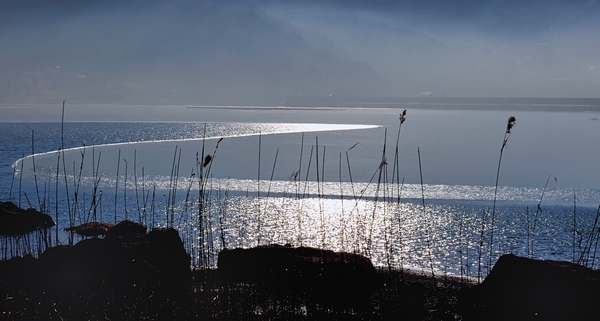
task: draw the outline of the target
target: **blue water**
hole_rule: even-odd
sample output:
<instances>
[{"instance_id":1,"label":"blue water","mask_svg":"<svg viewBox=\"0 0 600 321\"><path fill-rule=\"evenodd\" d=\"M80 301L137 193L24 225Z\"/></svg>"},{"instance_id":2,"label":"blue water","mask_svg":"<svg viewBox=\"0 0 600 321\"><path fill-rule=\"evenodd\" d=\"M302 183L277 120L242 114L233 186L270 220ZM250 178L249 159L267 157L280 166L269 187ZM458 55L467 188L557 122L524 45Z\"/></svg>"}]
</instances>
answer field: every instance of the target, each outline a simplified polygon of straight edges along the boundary
<instances>
[{"instance_id":1,"label":"blue water","mask_svg":"<svg viewBox=\"0 0 600 321\"><path fill-rule=\"evenodd\" d=\"M595 164L600 157L598 113L568 112L521 112L409 109L398 143L399 174L393 170L401 109L373 108L299 109L142 107L126 106L86 119L84 107L73 107L61 131L60 109L46 106L41 112L49 122L26 121L32 107L0 109L3 122L0 128L0 198L41 209L59 218L59 243L68 243L69 235L62 228L92 220L111 222L127 218L152 226L176 225L196 263L213 265L220 248L275 243L316 246L368 254L377 265L429 269L430 259L437 271L475 277L487 274L490 250L494 261L502 253L571 261L580 258L591 233L600 198L600 174ZM207 191L204 233L198 233L198 178L202 168ZM503 154L498 189L494 188L499 156L507 118L512 114L518 119ZM196 152L202 161L202 150L216 157L207 169L197 165ZM593 242L586 264L598 266ZM32 153L32 130L36 156L17 161ZM77 203L73 200L76 187L80 189ZM66 152L57 153L62 144ZM33 176L33 160L37 170Z\"/></svg>"}]
</instances>

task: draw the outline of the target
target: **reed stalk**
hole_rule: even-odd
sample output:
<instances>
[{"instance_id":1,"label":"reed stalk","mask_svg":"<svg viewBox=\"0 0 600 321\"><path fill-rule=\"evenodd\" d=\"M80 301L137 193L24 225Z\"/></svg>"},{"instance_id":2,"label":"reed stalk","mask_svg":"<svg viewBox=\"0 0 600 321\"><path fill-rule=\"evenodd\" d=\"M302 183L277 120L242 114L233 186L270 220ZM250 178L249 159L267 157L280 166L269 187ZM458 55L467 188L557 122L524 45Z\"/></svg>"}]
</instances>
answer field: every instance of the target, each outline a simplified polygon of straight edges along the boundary
<instances>
[{"instance_id":1,"label":"reed stalk","mask_svg":"<svg viewBox=\"0 0 600 321\"><path fill-rule=\"evenodd\" d=\"M25 193L23 193L25 197L28 204L29 208L33 208L33 205L31 203L31 201L30 201L28 196L27 193L23 192Z\"/></svg>"},{"instance_id":2,"label":"reed stalk","mask_svg":"<svg viewBox=\"0 0 600 321\"><path fill-rule=\"evenodd\" d=\"M128 220L128 215L127 198L127 194L128 186L127 182L128 174L128 164L127 159L124 158L125 165L124 182L124 214L125 220Z\"/></svg>"},{"instance_id":3,"label":"reed stalk","mask_svg":"<svg viewBox=\"0 0 600 321\"><path fill-rule=\"evenodd\" d=\"M208 179L218 147L223 138L218 139L213 155L205 155L206 132L207 124L205 123L203 128L201 153L200 155L196 152L196 171L198 174L198 244L197 249L199 264L201 267L206 268L210 266L210 244L207 244L207 240L213 240L210 235L211 223L206 214L206 209L210 207L210 203L207 203L211 196L206 194ZM204 224L206 219L208 224Z\"/></svg>"},{"instance_id":4,"label":"reed stalk","mask_svg":"<svg viewBox=\"0 0 600 321\"><path fill-rule=\"evenodd\" d=\"M206 239L211 241L207 243L207 266L212 266L212 261L214 261L214 243L213 230L212 221L213 220L209 219L207 221L206 238ZM208 190L209 192L207 200L208 200L208 205L207 207L212 209L213 207L213 203L212 205L213 200L212 193L214 189L213 190L212 184L212 180L210 180L210 184L211 184Z\"/></svg>"},{"instance_id":5,"label":"reed stalk","mask_svg":"<svg viewBox=\"0 0 600 321\"><path fill-rule=\"evenodd\" d=\"M318 136L316 136L315 139L315 157L316 173L317 191L317 195L320 196L320 191L321 193L320 187L321 187L320 183L319 168L319 149Z\"/></svg>"},{"instance_id":6,"label":"reed stalk","mask_svg":"<svg viewBox=\"0 0 600 321\"><path fill-rule=\"evenodd\" d=\"M526 206L526 211L525 215L526 219L527 231L526 229L527 235L527 252L530 259L531 257L531 252L532 254L531 247L532 240L531 235L531 226L530 221L529 206Z\"/></svg>"},{"instance_id":7,"label":"reed stalk","mask_svg":"<svg viewBox=\"0 0 600 321\"><path fill-rule=\"evenodd\" d=\"M481 283L482 277L482 255L484 243L484 239L485 223L486 210L484 209L482 212L481 224L480 233L480 240L478 248L478 283Z\"/></svg>"},{"instance_id":8,"label":"reed stalk","mask_svg":"<svg viewBox=\"0 0 600 321\"><path fill-rule=\"evenodd\" d=\"M193 169L192 169L189 180L188 188L186 190L186 194L184 202L184 213L187 213L189 206L190 201L189 200L190 195L192 186L193 186L195 174ZM183 216L181 216L179 221L178 225L181 225Z\"/></svg>"},{"instance_id":9,"label":"reed stalk","mask_svg":"<svg viewBox=\"0 0 600 321\"><path fill-rule=\"evenodd\" d=\"M152 230L155 226L155 210L156 192L156 183L154 183L153 186L152 198L151 203L151 228Z\"/></svg>"},{"instance_id":10,"label":"reed stalk","mask_svg":"<svg viewBox=\"0 0 600 321\"><path fill-rule=\"evenodd\" d=\"M59 179L60 163L60 153L58 153L58 154L55 183L55 244L58 245L59 243L59 200L58 183ZM67 198L67 202L69 201Z\"/></svg>"},{"instance_id":11,"label":"reed stalk","mask_svg":"<svg viewBox=\"0 0 600 321\"><path fill-rule=\"evenodd\" d=\"M271 188L274 176L274 174L277 162L279 150L279 148L277 148L275 157L274 159L271 173L268 186L266 198L268 199L270 196ZM265 205L265 212L268 212L268 208L269 202L266 202ZM280 225L280 229L281 227L283 225Z\"/></svg>"},{"instance_id":12,"label":"reed stalk","mask_svg":"<svg viewBox=\"0 0 600 321\"><path fill-rule=\"evenodd\" d=\"M398 192L398 196L396 205L397 217L398 240L399 242L399 258L398 258L402 284L404 284L405 279L403 265L403 258L404 254L403 247L403 235L402 230L403 232L402 214L400 208L400 200L401 200L404 183L404 178L403 176Z\"/></svg>"},{"instance_id":13,"label":"reed stalk","mask_svg":"<svg viewBox=\"0 0 600 321\"><path fill-rule=\"evenodd\" d=\"M166 205L165 209L166 213L165 212L166 218L165 216L166 222L166 226L169 227L169 223L170 221L169 216L170 212L174 206L174 204L172 204L172 195L174 192L174 181L176 174L176 166L178 146L176 144L171 167L171 172L170 174L169 181L168 196L166 196Z\"/></svg>"},{"instance_id":14,"label":"reed stalk","mask_svg":"<svg viewBox=\"0 0 600 321\"><path fill-rule=\"evenodd\" d=\"M173 183L173 188L171 204L172 204L171 211L171 227L174 227L174 221L175 209L177 208L176 203L176 196L178 188L179 174L180 169L181 153L181 149L179 149L177 161L177 164L175 168L175 175Z\"/></svg>"},{"instance_id":15,"label":"reed stalk","mask_svg":"<svg viewBox=\"0 0 600 321\"><path fill-rule=\"evenodd\" d=\"M117 207L118 197L118 188L119 176L120 164L121 154L121 150L119 147L118 154L118 158L116 175L115 184L115 188L114 207L114 223L116 226L117 222L117 211L118 205Z\"/></svg>"},{"instance_id":16,"label":"reed stalk","mask_svg":"<svg viewBox=\"0 0 600 321\"><path fill-rule=\"evenodd\" d=\"M537 225L538 217L539 213L543 213L542 209L541 208L541 204L551 177L554 177L554 180L557 181L556 177L550 174L548 177L542 192L539 202L538 201L536 212L534 218L533 225L531 233L531 248L530 246L531 252L529 253L529 257L532 257L534 250L534 246L535 230Z\"/></svg>"},{"instance_id":17,"label":"reed stalk","mask_svg":"<svg viewBox=\"0 0 600 321\"><path fill-rule=\"evenodd\" d=\"M226 208L228 200L228 191L226 188L225 195L225 196L220 207L219 225L220 225L221 248L224 249L226 248L226 242L224 229L224 225L223 221L226 220L226 216L225 218L226 212ZM220 188L219 190L219 195L220 193Z\"/></svg>"},{"instance_id":18,"label":"reed stalk","mask_svg":"<svg viewBox=\"0 0 600 321\"><path fill-rule=\"evenodd\" d=\"M61 121L61 150L65 149L64 148L64 124L65 108L65 104L66 100L63 100L62 108Z\"/></svg>"},{"instance_id":19,"label":"reed stalk","mask_svg":"<svg viewBox=\"0 0 600 321\"><path fill-rule=\"evenodd\" d=\"M589 266L590 269L594 269L594 267L596 259L596 255L600 238L600 229L596 229L596 230L592 232L595 234L595 239L594 254L593 254L591 259L591 263Z\"/></svg>"},{"instance_id":20,"label":"reed stalk","mask_svg":"<svg viewBox=\"0 0 600 321\"><path fill-rule=\"evenodd\" d=\"M38 202L38 207L41 211L42 209L39 190L38 186L37 175L35 160L34 141L35 133L34 135L34 130L32 130L31 147L32 145L32 158L33 174L34 178L35 186Z\"/></svg>"},{"instance_id":21,"label":"reed stalk","mask_svg":"<svg viewBox=\"0 0 600 321\"><path fill-rule=\"evenodd\" d=\"M324 197L325 167L326 146L323 146L322 160L321 165L321 180L320 184L321 186L319 189L320 191L318 195L319 203L319 207L322 225L322 247L325 248L326 246L326 239L327 231L325 222L324 205ZM318 180L316 184L319 184ZM318 171L318 166L317 169Z\"/></svg>"},{"instance_id":22,"label":"reed stalk","mask_svg":"<svg viewBox=\"0 0 600 321\"><path fill-rule=\"evenodd\" d=\"M375 217L377 209L377 205L379 204L379 196L380 188L382 181L383 168L387 168L386 150L387 140L387 127L384 131L384 143L383 145L381 161L376 172L378 172L378 180L376 188L375 196L373 204L374 204L372 213L371 217L371 221L367 243L367 253L371 254L370 253L372 242L373 229L375 222Z\"/></svg>"},{"instance_id":23,"label":"reed stalk","mask_svg":"<svg viewBox=\"0 0 600 321\"><path fill-rule=\"evenodd\" d=\"M576 241L577 233L576 206L576 194L574 194L573 197L573 232L572 251L572 263L575 263L576 251Z\"/></svg>"},{"instance_id":24,"label":"reed stalk","mask_svg":"<svg viewBox=\"0 0 600 321\"><path fill-rule=\"evenodd\" d=\"M296 183L296 198L299 199L300 197L300 186L302 163L304 144L304 131L301 135L301 142L300 153L299 164L297 172L294 174Z\"/></svg>"},{"instance_id":25,"label":"reed stalk","mask_svg":"<svg viewBox=\"0 0 600 321\"><path fill-rule=\"evenodd\" d=\"M267 193L266 197L268 198L270 195L271 190L271 186L273 181L274 174L277 162L279 150L279 148L277 148L276 153L273 164L268 186Z\"/></svg>"},{"instance_id":26,"label":"reed stalk","mask_svg":"<svg viewBox=\"0 0 600 321\"><path fill-rule=\"evenodd\" d=\"M430 265L432 280L437 288L437 283L435 277L433 262L432 246L431 231L430 224L426 224L426 234L425 239L426 237L428 256ZM424 190L424 185L422 171L420 148L418 146L419 175L420 173L421 196L423 212L423 218L428 220L428 215L426 210Z\"/></svg>"},{"instance_id":27,"label":"reed stalk","mask_svg":"<svg viewBox=\"0 0 600 321\"><path fill-rule=\"evenodd\" d=\"M94 179L93 182L92 201L86 222L89 222L90 218L89 217L90 213L92 213L92 221L97 222L97 196L100 179L99 174L99 168L101 156L101 151L99 154L98 161L99 162L95 163L95 147L92 148L93 160L92 171Z\"/></svg>"},{"instance_id":28,"label":"reed stalk","mask_svg":"<svg viewBox=\"0 0 600 321\"><path fill-rule=\"evenodd\" d=\"M133 163L134 171L134 186L136 198L136 202L138 213L138 222L140 223L142 222L141 213L138 190L137 170L137 149L134 149L134 165Z\"/></svg>"},{"instance_id":29,"label":"reed stalk","mask_svg":"<svg viewBox=\"0 0 600 321\"><path fill-rule=\"evenodd\" d=\"M354 199L355 203L352 212L357 211L357 219L356 238L357 242L359 238L364 238L364 242L366 243L366 248L363 249L367 252L367 256L370 249L370 243L371 233L368 234L366 224L368 219L366 212L362 218L358 209L360 202L367 192L375 177L379 172L383 163L382 161L374 172L369 181L363 189L361 189L359 196L354 195ZM354 245L357 247L356 251L358 252L358 243ZM378 195L378 192L375 194Z\"/></svg>"},{"instance_id":30,"label":"reed stalk","mask_svg":"<svg viewBox=\"0 0 600 321\"><path fill-rule=\"evenodd\" d=\"M49 204L49 198L48 200L49 195L48 190L49 189L47 181L44 181L44 188L42 196L42 205L40 208L40 212L44 213L47 212ZM50 177L49 174L48 177Z\"/></svg>"},{"instance_id":31,"label":"reed stalk","mask_svg":"<svg viewBox=\"0 0 600 321\"><path fill-rule=\"evenodd\" d=\"M392 180L392 184L397 183L395 184L399 184L400 180L399 171L399 144L400 136L402 125L405 121L406 120L405 116L407 111L405 110L400 114L399 119L399 124L395 149L393 167ZM399 196L398 197L398 204L399 202ZM399 194L399 190L398 193Z\"/></svg>"},{"instance_id":32,"label":"reed stalk","mask_svg":"<svg viewBox=\"0 0 600 321\"><path fill-rule=\"evenodd\" d=\"M344 198L344 196L342 184L342 154L340 151L339 157L339 161L338 174L339 179L340 201L341 206L340 225L340 242L342 251L345 251L345 242L344 240L346 227L345 222Z\"/></svg>"},{"instance_id":33,"label":"reed stalk","mask_svg":"<svg viewBox=\"0 0 600 321\"><path fill-rule=\"evenodd\" d=\"M68 180L67 176L66 163L66 158L64 152L64 148L61 148L63 165L63 173L65 189L65 196L67 207L67 212L69 219L70 225L73 220L72 218L74 214L74 212L73 214L74 209L71 209L71 204ZM58 221L56 224L59 225Z\"/></svg>"},{"instance_id":34,"label":"reed stalk","mask_svg":"<svg viewBox=\"0 0 600 321\"><path fill-rule=\"evenodd\" d=\"M210 156L210 160L207 165L205 161L205 165L206 172L203 176L209 178L210 174L220 143L224 140L221 138L216 142L215 148L213 152ZM213 221L209 220L209 224L207 232L209 233L207 239L211 241L209 244L209 253L213 253L212 254L213 261L215 253L214 250L214 238L212 232L212 222ZM212 200L212 189L213 191L212 185L213 181L210 180L211 187L210 187L208 196L204 196L211 200ZM204 185L205 187L209 180L205 180ZM208 208L212 208L212 203L211 201Z\"/></svg>"},{"instance_id":35,"label":"reed stalk","mask_svg":"<svg viewBox=\"0 0 600 321\"><path fill-rule=\"evenodd\" d=\"M304 183L304 188L302 196L302 201L300 202L299 217L299 243L301 247L303 245L303 241L302 224L301 218L303 210L303 204L304 206L303 198L306 197L307 193L308 186L308 182L310 171L312 160L313 153L314 149L314 145L312 145L311 148L309 156L309 160L307 166L305 178Z\"/></svg>"},{"instance_id":36,"label":"reed stalk","mask_svg":"<svg viewBox=\"0 0 600 321\"><path fill-rule=\"evenodd\" d=\"M68 183L66 165L66 161L64 153L65 146L64 145L64 128L65 108L65 104L66 100L63 100L62 106L61 119L61 144L60 151L58 156L59 160L58 162L60 163L61 154L62 152L63 167L63 171L65 187L66 200L68 212L69 220L71 221L72 214L71 211ZM58 236L59 223L58 212L57 208L56 221L56 245L60 244L59 243ZM57 165L57 185L56 202L58 202L58 179L59 165Z\"/></svg>"},{"instance_id":37,"label":"reed stalk","mask_svg":"<svg viewBox=\"0 0 600 321\"><path fill-rule=\"evenodd\" d=\"M11 179L11 185L10 185L8 201L13 202L12 195L14 184L16 173L16 168L14 165L12 168L13 171Z\"/></svg>"},{"instance_id":38,"label":"reed stalk","mask_svg":"<svg viewBox=\"0 0 600 321\"><path fill-rule=\"evenodd\" d=\"M296 199L300 201L300 187L302 164L304 145L304 131L301 135L301 141L300 154L298 171L295 173L296 189ZM298 212L297 218L298 228L298 243L302 244L302 210L301 212L302 205L300 205L300 209Z\"/></svg>"},{"instance_id":39,"label":"reed stalk","mask_svg":"<svg viewBox=\"0 0 600 321\"><path fill-rule=\"evenodd\" d=\"M401 199L401 195L402 189L404 182L404 178L402 179L402 183L400 183L399 152L399 144L400 136L402 125L406 119L407 110L404 110L399 116L399 124L396 141L394 154L394 158L392 170L392 188L396 185L396 205L398 229L399 251L399 259L401 278L402 283L404 283L403 261L402 254L403 248L402 233L402 228L401 215L399 206ZM393 252L393 244L390 244L390 251ZM391 193L393 198L394 193Z\"/></svg>"},{"instance_id":40,"label":"reed stalk","mask_svg":"<svg viewBox=\"0 0 600 321\"><path fill-rule=\"evenodd\" d=\"M261 208L260 185L261 173L261 160L262 140L262 136L259 131L258 153L258 157L257 180L257 246L259 246L261 242L261 229L262 225Z\"/></svg>"},{"instance_id":41,"label":"reed stalk","mask_svg":"<svg viewBox=\"0 0 600 321\"><path fill-rule=\"evenodd\" d=\"M494 194L493 205L491 217L491 228L489 244L489 250L488 265L491 269L493 257L494 232L495 226L495 218L498 186L500 171L503 153L511 134L511 130L515 124L516 119L514 116L510 116L507 122L507 126L504 135L502 146L500 150L499 160L498 162L496 178Z\"/></svg>"},{"instance_id":42,"label":"reed stalk","mask_svg":"<svg viewBox=\"0 0 600 321\"><path fill-rule=\"evenodd\" d=\"M345 152L347 168L348 169L349 179L351 187L353 198L355 202L355 208L358 201L354 186L351 168L349 156L349 151L356 147L359 143L356 143L352 146ZM357 239L358 233L359 219L358 215L356 215L355 226L354 230L355 230L354 240L355 239L354 245L355 251L357 251L359 246L358 243ZM354 210L351 210L349 215L352 216L352 214Z\"/></svg>"},{"instance_id":43,"label":"reed stalk","mask_svg":"<svg viewBox=\"0 0 600 321\"><path fill-rule=\"evenodd\" d=\"M599 206L596 213L594 221L587 240L582 251L579 259L577 263L584 266L589 267L590 252L598 236L598 231L597 227L599 222L600 216L600 206Z\"/></svg>"},{"instance_id":44,"label":"reed stalk","mask_svg":"<svg viewBox=\"0 0 600 321\"><path fill-rule=\"evenodd\" d=\"M81 180L83 171L85 156L86 149L84 145L84 149L81 153L81 159L78 177L75 183L74 200L74 212L71 216L70 221L70 227L74 227L75 214L77 214L80 222L82 222L81 214L79 208L79 201L78 197L81 184ZM72 239L71 237L70 242L72 246ZM74 173L74 181L75 179L75 171ZM75 161L73 165L75 168ZM64 160L64 155L63 158ZM84 203L85 205L85 200Z\"/></svg>"},{"instance_id":45,"label":"reed stalk","mask_svg":"<svg viewBox=\"0 0 600 321\"><path fill-rule=\"evenodd\" d=\"M73 165L73 184L74 188L73 199L73 211L69 210L69 227L71 228L75 226L75 216L78 215L80 223L82 221L80 212L79 207L79 191L84 162L85 156L85 145L83 151L80 152L81 156L81 160L80 164L79 175L77 175L76 168L76 164L74 160ZM70 201L68 197L68 184L66 178L66 168L64 160L65 158L63 153L63 169L65 169L65 187L67 190L67 203L70 209ZM74 239L74 233L69 233L69 245L73 245Z\"/></svg>"},{"instance_id":46,"label":"reed stalk","mask_svg":"<svg viewBox=\"0 0 600 321\"><path fill-rule=\"evenodd\" d=\"M142 174L142 198L144 202L143 204L142 213L144 221L144 225L148 226L147 209L149 193L149 189L146 193L146 188L145 171L144 167L141 168Z\"/></svg>"},{"instance_id":47,"label":"reed stalk","mask_svg":"<svg viewBox=\"0 0 600 321\"><path fill-rule=\"evenodd\" d=\"M356 143L348 149L345 154L346 154L346 159L349 176L350 181L351 185L352 192L355 200L356 198L356 194L353 181L351 169L349 157L349 151L356 147L359 143Z\"/></svg>"},{"instance_id":48,"label":"reed stalk","mask_svg":"<svg viewBox=\"0 0 600 321\"><path fill-rule=\"evenodd\" d=\"M465 267L463 263L463 254L462 252L463 246L461 242L464 238L463 233L464 213L461 213L459 217L459 223L458 240L457 238L458 244L459 265L460 267L460 277L461 281L464 281ZM468 242L467 244L467 249L468 247Z\"/></svg>"},{"instance_id":49,"label":"reed stalk","mask_svg":"<svg viewBox=\"0 0 600 321\"><path fill-rule=\"evenodd\" d=\"M196 164L198 175L198 227L198 255L199 265L202 267L208 267L204 260L205 256L204 239L204 211L205 207L204 200L204 177L203 164L202 159L199 159L198 153L196 153ZM205 123L203 128L201 156L203 159L205 152L205 148L206 128L207 124Z\"/></svg>"},{"instance_id":50,"label":"reed stalk","mask_svg":"<svg viewBox=\"0 0 600 321\"><path fill-rule=\"evenodd\" d=\"M324 247L325 239L325 228L324 215L322 203L321 192L321 184L319 172L319 150L318 135L315 141L316 143L315 148L316 152L315 156L316 174L317 192L317 196L319 207L320 229L321 234L322 238L322 247Z\"/></svg>"}]
</instances>

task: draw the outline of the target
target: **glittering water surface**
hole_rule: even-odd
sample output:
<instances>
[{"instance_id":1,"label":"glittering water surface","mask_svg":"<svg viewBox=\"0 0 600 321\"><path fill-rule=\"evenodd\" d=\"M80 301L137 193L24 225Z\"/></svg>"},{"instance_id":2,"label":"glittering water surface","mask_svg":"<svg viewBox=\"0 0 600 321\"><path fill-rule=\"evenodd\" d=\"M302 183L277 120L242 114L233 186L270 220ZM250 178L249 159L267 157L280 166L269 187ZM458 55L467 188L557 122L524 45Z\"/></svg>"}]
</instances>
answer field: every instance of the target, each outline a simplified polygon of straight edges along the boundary
<instances>
[{"instance_id":1,"label":"glittering water surface","mask_svg":"<svg viewBox=\"0 0 600 321\"><path fill-rule=\"evenodd\" d=\"M367 254L376 265L428 269L473 277L484 276L489 272L489 262L506 253L550 259L576 261L583 255L589 266L598 265L595 248L597 243L592 237L600 192L586 183L561 186L563 175L555 180L556 171L540 173L526 170L544 145L531 147L536 151L526 156L505 159L499 189L493 186L498 157L498 138L493 141L495 147L484 153L488 142L477 142L488 134L487 125L465 136L445 130L437 136L424 129L403 129L399 147L399 174L395 169L395 146L398 127L396 111L384 112L375 108L373 112L355 111L353 124L226 122L87 122L61 123L2 123L0 130L0 147L3 157L0 167L0 195L22 205L41 208L59 221L59 243L67 243L69 237L62 228L92 220L112 222L127 218L154 227L174 226L178 228L195 264L216 265L216 254L224 247L245 247L274 243L321 247ZM471 148L466 162L446 149L458 139L451 135L459 135ZM425 182L421 185L416 153L405 142L417 139L426 161L423 167ZM585 170L588 165L561 155L560 160L575 178L579 175L573 168ZM486 123L488 118L442 113L442 117L466 123L475 120ZM595 123L566 114L572 118L572 128L598 128ZM506 154L524 155L514 137ZM355 124L369 121L378 112L387 120L367 125ZM599 153L588 145L589 158L595 158ZM213 156L212 161L203 168L205 154ZM30 157L33 130L35 157ZM563 115L544 115L551 122ZM454 168L470 167L458 176ZM517 130L525 126L517 114ZM547 160L539 160L539 166L551 167ZM431 126L443 124L433 117ZM535 181L529 188L521 182ZM540 129L522 129L533 133ZM481 177L484 171L490 179Z\"/></svg>"}]
</instances>

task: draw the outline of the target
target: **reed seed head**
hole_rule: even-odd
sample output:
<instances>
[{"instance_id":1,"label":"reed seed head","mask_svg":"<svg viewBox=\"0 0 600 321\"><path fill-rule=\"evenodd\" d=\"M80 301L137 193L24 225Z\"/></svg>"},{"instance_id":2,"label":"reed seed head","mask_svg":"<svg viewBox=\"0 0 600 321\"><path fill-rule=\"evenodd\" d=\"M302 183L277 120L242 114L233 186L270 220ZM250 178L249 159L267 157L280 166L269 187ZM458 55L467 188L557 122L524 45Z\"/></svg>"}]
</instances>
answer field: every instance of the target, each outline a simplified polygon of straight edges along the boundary
<instances>
[{"instance_id":1,"label":"reed seed head","mask_svg":"<svg viewBox=\"0 0 600 321\"><path fill-rule=\"evenodd\" d=\"M511 130L515 124L516 120L517 119L513 116L510 116L508 120L507 125L506 133L509 134L511 133Z\"/></svg>"},{"instance_id":2,"label":"reed seed head","mask_svg":"<svg viewBox=\"0 0 600 321\"><path fill-rule=\"evenodd\" d=\"M212 156L209 154L205 156L204 160L203 167L206 167L211 161L212 160Z\"/></svg>"},{"instance_id":3,"label":"reed seed head","mask_svg":"<svg viewBox=\"0 0 600 321\"><path fill-rule=\"evenodd\" d=\"M298 181L298 179L299 171L293 171L290 177L290 181Z\"/></svg>"},{"instance_id":4,"label":"reed seed head","mask_svg":"<svg viewBox=\"0 0 600 321\"><path fill-rule=\"evenodd\" d=\"M402 113L401 115L400 113L400 123L403 124L406 119L405 117L406 115L406 111L405 109Z\"/></svg>"},{"instance_id":5,"label":"reed seed head","mask_svg":"<svg viewBox=\"0 0 600 321\"><path fill-rule=\"evenodd\" d=\"M382 167L388 165L387 158L384 157L381 162L379 166L380 169Z\"/></svg>"}]
</instances>

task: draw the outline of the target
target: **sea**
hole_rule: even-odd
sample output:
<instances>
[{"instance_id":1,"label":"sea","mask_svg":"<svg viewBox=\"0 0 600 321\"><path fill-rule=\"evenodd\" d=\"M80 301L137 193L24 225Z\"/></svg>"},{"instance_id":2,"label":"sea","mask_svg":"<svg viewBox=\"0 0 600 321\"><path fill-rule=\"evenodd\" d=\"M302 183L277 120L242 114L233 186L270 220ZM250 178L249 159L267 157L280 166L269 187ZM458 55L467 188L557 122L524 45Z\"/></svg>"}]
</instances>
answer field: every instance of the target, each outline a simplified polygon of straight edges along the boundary
<instances>
[{"instance_id":1,"label":"sea","mask_svg":"<svg viewBox=\"0 0 600 321\"><path fill-rule=\"evenodd\" d=\"M49 230L49 245L74 243L82 238L63 229L92 221L114 223L127 219L154 228L174 227L178 230L195 267L215 267L220 249L272 245L310 246L367 255L376 266L427 271L472 278L484 278L501 255L510 253L531 258L571 261L595 268L600 264L598 249L600 190L600 100L512 100L508 103L482 99L475 101L422 103L417 100L393 105L367 104L327 107L195 106L46 105L0 105L0 199L49 214L59 224ZM3 236L2 258L35 250L35 242ZM515 117L514 126L507 132L508 117Z\"/></svg>"}]
</instances>

